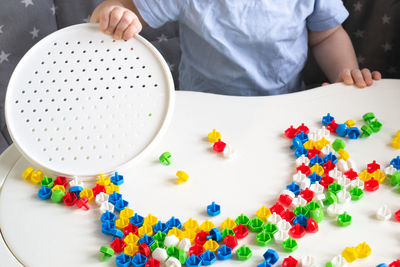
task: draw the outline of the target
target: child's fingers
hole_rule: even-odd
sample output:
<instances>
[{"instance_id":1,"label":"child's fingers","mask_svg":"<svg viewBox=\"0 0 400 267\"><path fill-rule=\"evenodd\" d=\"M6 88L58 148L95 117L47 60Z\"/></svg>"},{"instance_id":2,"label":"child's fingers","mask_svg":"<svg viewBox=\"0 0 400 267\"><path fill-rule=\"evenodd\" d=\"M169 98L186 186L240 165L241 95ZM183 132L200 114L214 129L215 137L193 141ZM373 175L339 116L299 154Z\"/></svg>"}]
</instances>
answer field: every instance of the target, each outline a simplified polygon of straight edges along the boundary
<instances>
[{"instance_id":1,"label":"child's fingers","mask_svg":"<svg viewBox=\"0 0 400 267\"><path fill-rule=\"evenodd\" d=\"M124 10L120 8L114 8L111 12L109 16L109 21L106 33L110 34L114 34L115 29L118 24L124 13Z\"/></svg>"},{"instance_id":2,"label":"child's fingers","mask_svg":"<svg viewBox=\"0 0 400 267\"><path fill-rule=\"evenodd\" d=\"M351 73L350 69L345 69L341 72L340 77L340 79L339 80L344 82L346 85L350 85L354 84L354 83Z\"/></svg>"},{"instance_id":3,"label":"child's fingers","mask_svg":"<svg viewBox=\"0 0 400 267\"><path fill-rule=\"evenodd\" d=\"M351 72L351 74L354 80L357 87L362 88L366 87L366 84L365 84L363 76L360 70L358 69L353 69Z\"/></svg>"},{"instance_id":4,"label":"child's fingers","mask_svg":"<svg viewBox=\"0 0 400 267\"><path fill-rule=\"evenodd\" d=\"M364 81L368 87L369 86L372 85L373 81L372 79L372 75L369 69L365 68L361 70L361 71Z\"/></svg>"},{"instance_id":5,"label":"child's fingers","mask_svg":"<svg viewBox=\"0 0 400 267\"><path fill-rule=\"evenodd\" d=\"M323 85L321 86L326 86L330 84L326 82L325 82L321 84Z\"/></svg>"},{"instance_id":6,"label":"child's fingers","mask_svg":"<svg viewBox=\"0 0 400 267\"><path fill-rule=\"evenodd\" d=\"M137 18L133 20L133 21L128 27L125 31L123 35L123 39L126 40L128 40L132 38L132 37L140 32L142 28L142 26L138 18Z\"/></svg>"},{"instance_id":7,"label":"child's fingers","mask_svg":"<svg viewBox=\"0 0 400 267\"><path fill-rule=\"evenodd\" d=\"M132 22L134 17L134 13L125 11L118 24L116 27L114 34L114 38L118 40L121 39L123 34L128 27Z\"/></svg>"},{"instance_id":8,"label":"child's fingers","mask_svg":"<svg viewBox=\"0 0 400 267\"><path fill-rule=\"evenodd\" d=\"M99 22L99 26L102 31L106 31L106 30L108 27L109 23L110 13L112 10L112 8L110 7L106 7L101 10L99 15L98 16L98 20L95 22Z\"/></svg>"},{"instance_id":9,"label":"child's fingers","mask_svg":"<svg viewBox=\"0 0 400 267\"><path fill-rule=\"evenodd\" d=\"M372 74L373 81L374 80L380 80L382 78L381 73L377 71L373 71Z\"/></svg>"}]
</instances>

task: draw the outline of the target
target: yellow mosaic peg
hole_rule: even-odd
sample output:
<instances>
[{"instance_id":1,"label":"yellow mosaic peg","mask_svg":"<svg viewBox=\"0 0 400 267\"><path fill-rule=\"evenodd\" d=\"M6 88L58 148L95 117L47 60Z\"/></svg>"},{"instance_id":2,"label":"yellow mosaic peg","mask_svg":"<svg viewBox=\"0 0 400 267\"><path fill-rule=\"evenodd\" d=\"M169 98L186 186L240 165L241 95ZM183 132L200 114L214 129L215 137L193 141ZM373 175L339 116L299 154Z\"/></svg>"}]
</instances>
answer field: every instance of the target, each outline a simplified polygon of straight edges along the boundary
<instances>
[{"instance_id":1,"label":"yellow mosaic peg","mask_svg":"<svg viewBox=\"0 0 400 267\"><path fill-rule=\"evenodd\" d=\"M315 142L309 139L309 140L304 143L303 146L305 149L310 150L314 147L315 147Z\"/></svg>"},{"instance_id":2,"label":"yellow mosaic peg","mask_svg":"<svg viewBox=\"0 0 400 267\"><path fill-rule=\"evenodd\" d=\"M151 225L143 224L138 230L138 235L139 237L143 237L145 234L149 236L153 235L153 227Z\"/></svg>"},{"instance_id":3,"label":"yellow mosaic peg","mask_svg":"<svg viewBox=\"0 0 400 267\"><path fill-rule=\"evenodd\" d=\"M220 132L217 132L214 128L213 131L208 134L208 138L209 142L214 143L218 141L220 138L221 140L221 136Z\"/></svg>"},{"instance_id":4,"label":"yellow mosaic peg","mask_svg":"<svg viewBox=\"0 0 400 267\"><path fill-rule=\"evenodd\" d=\"M197 233L195 231L191 230L185 230L184 232L185 238L188 238L190 240L191 244L194 244L194 241Z\"/></svg>"},{"instance_id":5,"label":"yellow mosaic peg","mask_svg":"<svg viewBox=\"0 0 400 267\"><path fill-rule=\"evenodd\" d=\"M109 196L110 195L115 191L115 192L119 193L119 186L116 185L112 183L110 183L106 188L106 192Z\"/></svg>"},{"instance_id":6,"label":"yellow mosaic peg","mask_svg":"<svg viewBox=\"0 0 400 267\"><path fill-rule=\"evenodd\" d=\"M200 230L207 232L209 232L212 228L216 228L215 227L214 223L208 220L205 220L200 226Z\"/></svg>"},{"instance_id":7,"label":"yellow mosaic peg","mask_svg":"<svg viewBox=\"0 0 400 267\"><path fill-rule=\"evenodd\" d=\"M385 173L384 173L378 169L372 173L371 176L372 177L380 183L381 183L385 180L386 176Z\"/></svg>"},{"instance_id":8,"label":"yellow mosaic peg","mask_svg":"<svg viewBox=\"0 0 400 267\"><path fill-rule=\"evenodd\" d=\"M350 128L354 126L356 125L354 124L356 124L354 120L350 119L351 120L348 120L344 123L346 124L348 128Z\"/></svg>"},{"instance_id":9,"label":"yellow mosaic peg","mask_svg":"<svg viewBox=\"0 0 400 267\"><path fill-rule=\"evenodd\" d=\"M358 258L358 254L357 253L356 248L352 247L347 247L342 251L342 255L344 259L348 262L352 262L356 260Z\"/></svg>"},{"instance_id":10,"label":"yellow mosaic peg","mask_svg":"<svg viewBox=\"0 0 400 267\"><path fill-rule=\"evenodd\" d=\"M359 179L365 182L369 180L371 178L371 174L366 170L362 171L362 172L358 174Z\"/></svg>"},{"instance_id":11,"label":"yellow mosaic peg","mask_svg":"<svg viewBox=\"0 0 400 267\"><path fill-rule=\"evenodd\" d=\"M129 218L121 217L115 221L115 225L117 229L122 230L123 230L127 225L128 227L129 221L130 223Z\"/></svg>"},{"instance_id":12,"label":"yellow mosaic peg","mask_svg":"<svg viewBox=\"0 0 400 267\"><path fill-rule=\"evenodd\" d=\"M156 224L157 224L158 220L158 218L150 214L148 214L148 216L144 218L144 224L147 224L153 226Z\"/></svg>"},{"instance_id":13,"label":"yellow mosaic peg","mask_svg":"<svg viewBox=\"0 0 400 267\"><path fill-rule=\"evenodd\" d=\"M310 169L311 174L312 173L315 172L317 175L322 176L324 174L324 170L322 166L321 166L317 163L313 165Z\"/></svg>"},{"instance_id":14,"label":"yellow mosaic peg","mask_svg":"<svg viewBox=\"0 0 400 267\"><path fill-rule=\"evenodd\" d=\"M36 184L40 183L42 181L44 177L44 173L39 170L36 170L35 172L34 170L30 178L30 181Z\"/></svg>"},{"instance_id":15,"label":"yellow mosaic peg","mask_svg":"<svg viewBox=\"0 0 400 267\"><path fill-rule=\"evenodd\" d=\"M124 238L124 242L128 244L130 244L137 245L138 243L139 238L138 236L133 234L134 233L130 233Z\"/></svg>"},{"instance_id":16,"label":"yellow mosaic peg","mask_svg":"<svg viewBox=\"0 0 400 267\"><path fill-rule=\"evenodd\" d=\"M53 193L55 190L60 190L64 192L65 194L65 187L62 185L57 185L53 186L51 190L52 190Z\"/></svg>"},{"instance_id":17,"label":"yellow mosaic peg","mask_svg":"<svg viewBox=\"0 0 400 267\"><path fill-rule=\"evenodd\" d=\"M176 182L178 184L185 182L189 179L189 175L185 172L180 170L178 171L177 171L176 175L178 178Z\"/></svg>"},{"instance_id":18,"label":"yellow mosaic peg","mask_svg":"<svg viewBox=\"0 0 400 267\"><path fill-rule=\"evenodd\" d=\"M173 227L173 228L169 230L167 234L168 236L173 235L175 235L179 240L183 240L181 239L185 238L185 233L181 230L175 227Z\"/></svg>"},{"instance_id":19,"label":"yellow mosaic peg","mask_svg":"<svg viewBox=\"0 0 400 267\"><path fill-rule=\"evenodd\" d=\"M129 219L134 215L134 210L127 207L125 207L120 213L120 217L123 217Z\"/></svg>"},{"instance_id":20,"label":"yellow mosaic peg","mask_svg":"<svg viewBox=\"0 0 400 267\"><path fill-rule=\"evenodd\" d=\"M41 183L40 182L42 179L43 181L44 175L41 171L37 170L36 171L31 167L29 167L25 169L22 175L22 177L26 180L33 182L35 184Z\"/></svg>"},{"instance_id":21,"label":"yellow mosaic peg","mask_svg":"<svg viewBox=\"0 0 400 267\"><path fill-rule=\"evenodd\" d=\"M256 213L256 216L265 222L267 221L267 219L271 214L271 212L269 208L267 208L263 205Z\"/></svg>"},{"instance_id":22,"label":"yellow mosaic peg","mask_svg":"<svg viewBox=\"0 0 400 267\"><path fill-rule=\"evenodd\" d=\"M314 141L315 147L316 149L320 150L329 144L330 144L330 140L329 142L325 137L322 137L321 139L315 142Z\"/></svg>"},{"instance_id":23,"label":"yellow mosaic peg","mask_svg":"<svg viewBox=\"0 0 400 267\"><path fill-rule=\"evenodd\" d=\"M134 244L130 243L124 248L124 253L130 256L132 256L136 254L139 250L138 246Z\"/></svg>"},{"instance_id":24,"label":"yellow mosaic peg","mask_svg":"<svg viewBox=\"0 0 400 267\"><path fill-rule=\"evenodd\" d=\"M107 178L102 175L104 174L99 174L99 178L96 182L96 184L104 186L108 186L111 182L110 178Z\"/></svg>"},{"instance_id":25,"label":"yellow mosaic peg","mask_svg":"<svg viewBox=\"0 0 400 267\"><path fill-rule=\"evenodd\" d=\"M80 193L80 197L82 198L83 197L87 197L88 201L91 201L94 197L94 195L92 189L88 188L84 188Z\"/></svg>"},{"instance_id":26,"label":"yellow mosaic peg","mask_svg":"<svg viewBox=\"0 0 400 267\"><path fill-rule=\"evenodd\" d=\"M31 175L33 173L34 169L31 167L29 167L25 169L22 174L22 177L26 180L30 181Z\"/></svg>"},{"instance_id":27,"label":"yellow mosaic peg","mask_svg":"<svg viewBox=\"0 0 400 267\"><path fill-rule=\"evenodd\" d=\"M228 218L224 220L221 224L221 229L223 229L227 228L232 229L236 227L237 225L235 221L228 217Z\"/></svg>"},{"instance_id":28,"label":"yellow mosaic peg","mask_svg":"<svg viewBox=\"0 0 400 267\"><path fill-rule=\"evenodd\" d=\"M185 231L186 230L190 230L196 232L194 233L198 233L200 230L199 225L197 221L192 219L193 218L189 218L184 224Z\"/></svg>"},{"instance_id":29,"label":"yellow mosaic peg","mask_svg":"<svg viewBox=\"0 0 400 267\"><path fill-rule=\"evenodd\" d=\"M211 252L217 252L215 251L219 248L219 244L215 241L211 239L207 240L204 244L203 247L205 250L209 250Z\"/></svg>"},{"instance_id":30,"label":"yellow mosaic peg","mask_svg":"<svg viewBox=\"0 0 400 267\"><path fill-rule=\"evenodd\" d=\"M358 255L358 258L364 258L368 257L371 253L372 251L369 245L365 242L364 242L362 243L361 243L355 248Z\"/></svg>"},{"instance_id":31,"label":"yellow mosaic peg","mask_svg":"<svg viewBox=\"0 0 400 267\"><path fill-rule=\"evenodd\" d=\"M336 152L340 155L339 156L338 160L342 159L346 161L348 160L350 156L349 157L349 153L346 150L342 149L340 149Z\"/></svg>"}]
</instances>

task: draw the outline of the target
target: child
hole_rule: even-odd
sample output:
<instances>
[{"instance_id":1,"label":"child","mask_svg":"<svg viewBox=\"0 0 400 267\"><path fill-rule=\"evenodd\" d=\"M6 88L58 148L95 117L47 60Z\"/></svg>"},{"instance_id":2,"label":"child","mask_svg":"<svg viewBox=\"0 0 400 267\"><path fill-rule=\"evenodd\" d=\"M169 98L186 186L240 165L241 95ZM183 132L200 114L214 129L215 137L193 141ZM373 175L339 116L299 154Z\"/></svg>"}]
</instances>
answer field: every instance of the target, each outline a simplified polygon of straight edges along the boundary
<instances>
[{"instance_id":1,"label":"child","mask_svg":"<svg viewBox=\"0 0 400 267\"><path fill-rule=\"evenodd\" d=\"M318 63L331 82L343 82L349 85L353 84L361 88L371 85L373 81L381 79L381 74L375 71L371 73L368 69L359 70L353 46L341 23L349 16L341 0L133 0L106 0L95 9L90 20L99 24L102 30L118 39L128 40L140 32L143 26L159 27L168 21L178 21L180 28L180 40L182 55L179 70L180 87L185 90L199 91L233 95L270 95L294 92L305 88L301 75L307 56L308 47L310 47Z\"/></svg>"}]
</instances>

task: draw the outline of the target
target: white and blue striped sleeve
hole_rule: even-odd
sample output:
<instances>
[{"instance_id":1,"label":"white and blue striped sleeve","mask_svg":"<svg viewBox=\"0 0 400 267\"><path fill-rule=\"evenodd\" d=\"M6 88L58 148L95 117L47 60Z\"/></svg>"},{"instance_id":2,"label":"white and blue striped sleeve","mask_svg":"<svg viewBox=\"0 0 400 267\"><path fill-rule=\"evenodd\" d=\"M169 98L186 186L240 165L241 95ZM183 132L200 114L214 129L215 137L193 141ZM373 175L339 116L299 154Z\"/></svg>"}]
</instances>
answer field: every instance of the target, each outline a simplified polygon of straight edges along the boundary
<instances>
[{"instance_id":1,"label":"white and blue striped sleeve","mask_svg":"<svg viewBox=\"0 0 400 267\"><path fill-rule=\"evenodd\" d=\"M307 26L309 30L314 31L324 31L335 27L341 24L345 21L349 14L347 10L344 6L342 0L315 0L315 4L313 13L307 17Z\"/></svg>"}]
</instances>

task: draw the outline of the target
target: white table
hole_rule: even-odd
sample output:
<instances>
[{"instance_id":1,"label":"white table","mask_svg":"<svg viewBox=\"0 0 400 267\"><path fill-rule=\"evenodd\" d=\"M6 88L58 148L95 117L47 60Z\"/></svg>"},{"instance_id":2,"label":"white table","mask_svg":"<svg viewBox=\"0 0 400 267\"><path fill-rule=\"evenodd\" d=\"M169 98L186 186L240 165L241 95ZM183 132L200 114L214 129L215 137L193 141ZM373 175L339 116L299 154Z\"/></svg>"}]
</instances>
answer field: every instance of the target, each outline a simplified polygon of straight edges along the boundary
<instances>
[{"instance_id":1,"label":"white table","mask_svg":"<svg viewBox=\"0 0 400 267\"><path fill-rule=\"evenodd\" d=\"M400 152L391 147L391 139L400 127L400 80L382 80L363 90L338 84L293 94L269 97L233 97L190 92L176 92L176 108L172 124L160 144L129 172L124 174L126 182L120 189L135 211L145 216L150 213L165 221L173 215L183 222L192 217L201 222L209 218L218 226L226 217L235 218L242 212L252 218L262 205L271 206L283 188L290 183L295 167L293 152L289 150L290 141L282 136L283 131L292 124L296 126L303 122L311 128L321 127L321 117L329 111L340 123L352 118L361 126L362 114L373 111L383 124L382 130L368 138L360 140L345 140L348 152L361 171L374 159L384 167ZM12 145L2 155L0 161L0 228L1 232L0 247L0 266L54 266L115 266L115 260L102 264L98 250L100 246L108 244L110 237L101 235L98 210L84 211L40 200L36 196L38 187L23 180L20 175L29 164ZM337 227L334 220L327 218L320 225L320 231L316 234L309 234L299 240L299 249L291 255L298 259L306 255L313 255L321 266L348 246L354 246L365 241L372 247L372 255L366 259L354 262L351 266L374 266L383 262L389 263L400 256L400 223L393 220L385 222L378 221L373 217L378 207L386 203L393 211L400 209L400 195L385 183L376 193L367 193L362 200L348 204L345 209L354 217L351 226L344 228ZM206 136L214 128L221 132L223 140L235 147L239 154L238 158L229 161L212 152ZM238 244L248 243L253 251L253 257L249 261L239 262L236 258L225 263L220 262L215 266L253 266L262 262L262 254L268 248L256 246L254 233ZM213 201L221 205L222 214L214 218L207 216L205 207ZM158 156L166 150L172 153L172 166L163 166L158 161ZM190 177L187 183L175 185L177 170L185 170ZM282 259L288 255L272 242L269 247L276 249Z\"/></svg>"}]
</instances>

